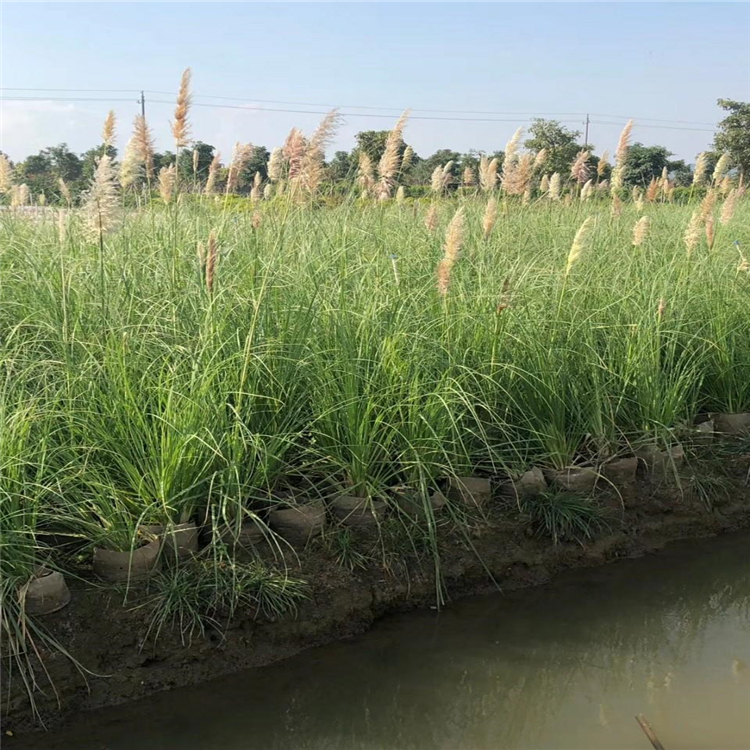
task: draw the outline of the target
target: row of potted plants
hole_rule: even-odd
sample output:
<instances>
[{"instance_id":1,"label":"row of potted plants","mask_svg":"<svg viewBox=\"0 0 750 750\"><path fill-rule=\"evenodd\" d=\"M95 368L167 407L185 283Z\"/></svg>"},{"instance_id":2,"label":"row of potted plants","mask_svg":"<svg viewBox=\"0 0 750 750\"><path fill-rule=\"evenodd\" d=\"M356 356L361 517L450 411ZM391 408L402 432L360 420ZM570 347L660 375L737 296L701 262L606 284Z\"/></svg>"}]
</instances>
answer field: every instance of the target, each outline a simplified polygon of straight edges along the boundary
<instances>
[{"instance_id":1,"label":"row of potted plants","mask_svg":"<svg viewBox=\"0 0 750 750\"><path fill-rule=\"evenodd\" d=\"M229 546L250 551L270 537L269 530L292 546L302 546L321 534L329 519L345 527L367 528L378 527L390 510L417 521L438 513L450 503L465 509L485 509L494 496L533 498L552 488L589 495L601 483L607 486L621 487L634 482L640 465L650 477L660 481L669 480L684 462L685 452L680 444L664 449L646 443L627 456L615 456L595 466L575 466L559 469L532 467L521 473L490 477L473 476L455 477L441 481L428 497L404 487L397 488L386 498L363 497L344 491L327 500L311 498L304 493L287 490L276 492L265 521L253 513L241 524L224 524L220 530L212 530ZM127 549L93 548L93 572L98 578L111 583L131 583L144 580L160 568L164 559L181 559L199 553L201 529L194 520L182 518L180 524L146 524L138 527L137 536ZM34 615L47 614L60 610L70 602L70 593L62 573L40 566L21 592L26 612ZM750 433L750 413L714 414L696 425L694 435L698 439L712 439L714 435L739 435Z\"/></svg>"}]
</instances>

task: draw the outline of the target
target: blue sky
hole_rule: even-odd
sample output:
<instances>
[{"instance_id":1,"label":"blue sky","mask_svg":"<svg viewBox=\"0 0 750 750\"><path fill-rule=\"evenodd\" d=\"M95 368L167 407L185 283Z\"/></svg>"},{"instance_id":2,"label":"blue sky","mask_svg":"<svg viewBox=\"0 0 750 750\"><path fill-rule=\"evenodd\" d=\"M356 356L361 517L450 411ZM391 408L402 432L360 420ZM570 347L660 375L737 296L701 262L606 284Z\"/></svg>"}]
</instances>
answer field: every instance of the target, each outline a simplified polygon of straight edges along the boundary
<instances>
[{"instance_id":1,"label":"blue sky","mask_svg":"<svg viewBox=\"0 0 750 750\"><path fill-rule=\"evenodd\" d=\"M351 148L357 130L389 127L401 109L553 114L572 128L581 128L582 113L592 112L591 139L599 151L614 147L625 116L635 116L634 140L663 144L690 162L712 140L711 125L722 115L714 101L720 97L750 100L750 3L16 3L2 2L2 87L93 89L142 89L174 93L183 67L192 66L196 102L321 111L326 107L263 103L266 99L340 106L343 111L367 116L349 116L333 148ZM100 97L127 101L2 101L0 147L15 159L62 140L78 151L96 144L106 111L112 107L121 119L118 146L122 147L137 109L134 93L2 91L4 96ZM217 146L227 158L236 140L274 147L280 144L293 124L312 131L321 115L222 108L194 107L193 136ZM532 114L455 114L415 111L415 116L487 118L514 122L411 120L404 137L424 156L439 148L496 150L503 148L511 133ZM171 115L173 95L147 94L147 114L160 148L170 148L168 121ZM200 98L200 94L237 97L237 101ZM376 111L357 109L353 106L393 108ZM662 123L656 120L677 120L703 124Z\"/></svg>"}]
</instances>

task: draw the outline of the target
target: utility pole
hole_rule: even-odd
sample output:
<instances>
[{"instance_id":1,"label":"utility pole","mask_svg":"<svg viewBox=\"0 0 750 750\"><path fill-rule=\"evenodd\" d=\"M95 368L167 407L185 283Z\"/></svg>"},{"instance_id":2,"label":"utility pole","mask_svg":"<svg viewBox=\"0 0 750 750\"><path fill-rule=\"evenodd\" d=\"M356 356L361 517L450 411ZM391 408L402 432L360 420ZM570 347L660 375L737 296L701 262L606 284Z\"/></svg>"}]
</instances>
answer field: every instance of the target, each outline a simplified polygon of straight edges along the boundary
<instances>
[{"instance_id":1,"label":"utility pole","mask_svg":"<svg viewBox=\"0 0 750 750\"><path fill-rule=\"evenodd\" d=\"M144 120L145 120L145 99L144 92L142 89L140 98L141 110L141 114Z\"/></svg>"},{"instance_id":2,"label":"utility pole","mask_svg":"<svg viewBox=\"0 0 750 750\"><path fill-rule=\"evenodd\" d=\"M584 145L588 145L589 141L589 126L590 120L588 112L586 115L585 126L585 128Z\"/></svg>"}]
</instances>

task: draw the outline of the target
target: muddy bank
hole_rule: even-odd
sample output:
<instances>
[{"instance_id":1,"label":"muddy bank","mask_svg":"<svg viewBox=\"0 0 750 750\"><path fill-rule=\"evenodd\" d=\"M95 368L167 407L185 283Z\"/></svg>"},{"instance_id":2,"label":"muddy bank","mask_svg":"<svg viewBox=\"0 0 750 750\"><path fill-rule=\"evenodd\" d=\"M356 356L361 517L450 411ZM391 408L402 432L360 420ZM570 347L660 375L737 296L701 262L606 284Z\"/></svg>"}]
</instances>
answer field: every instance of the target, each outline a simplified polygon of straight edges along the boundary
<instances>
[{"instance_id":1,"label":"muddy bank","mask_svg":"<svg viewBox=\"0 0 750 750\"><path fill-rule=\"evenodd\" d=\"M148 610L124 605L121 594L96 588L84 580L71 583L72 601L66 609L44 618L45 625L90 674L84 674L59 652L44 655L44 662L57 692L57 699L40 669L38 678L45 694L36 693L37 707L48 728L77 717L81 711L140 698L149 694L284 659L304 649L360 633L385 613L436 604L436 591L433 562L428 553L395 559L388 555L364 568L351 571L342 568L323 544L315 541L295 560L287 560L293 573L309 581L309 596L296 613L273 622L246 611L233 619L222 636L213 632L185 647L178 632L165 630L155 643L146 639ZM726 493L716 496L710 509L687 480L680 491L639 481L618 495L605 495L599 499L611 509L611 529L584 545L569 540L558 544L535 536L524 518L499 508L467 532L448 528L441 537L442 587L447 602L469 594L498 590L507 591L544 583L557 573L570 568L600 565L617 558L645 554L659 549L672 540L709 536L750 526L750 489L744 485L744 465ZM3 731L25 731L35 726L23 685L3 683Z\"/></svg>"}]
</instances>

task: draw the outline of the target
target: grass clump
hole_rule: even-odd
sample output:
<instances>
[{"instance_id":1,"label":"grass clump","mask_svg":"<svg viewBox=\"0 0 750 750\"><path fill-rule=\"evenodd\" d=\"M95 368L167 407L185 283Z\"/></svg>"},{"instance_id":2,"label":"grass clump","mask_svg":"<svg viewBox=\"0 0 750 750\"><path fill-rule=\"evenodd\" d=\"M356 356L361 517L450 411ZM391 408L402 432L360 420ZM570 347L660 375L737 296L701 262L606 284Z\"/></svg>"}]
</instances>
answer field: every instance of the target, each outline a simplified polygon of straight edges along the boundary
<instances>
[{"instance_id":1,"label":"grass clump","mask_svg":"<svg viewBox=\"0 0 750 750\"><path fill-rule=\"evenodd\" d=\"M139 606L148 607L150 620L146 635L156 641L166 626L180 633L183 644L190 644L195 636L203 637L208 629L218 632L240 611L273 619L294 611L306 597L307 586L304 581L269 567L259 561L245 563L232 559L225 551L219 560L201 557L197 557L156 575L150 583L148 602Z\"/></svg>"},{"instance_id":2,"label":"grass clump","mask_svg":"<svg viewBox=\"0 0 750 750\"><path fill-rule=\"evenodd\" d=\"M568 492L546 492L534 498L527 498L521 501L522 511L528 515L537 535L551 538L554 544L558 544L561 540L572 539L580 543L591 538L599 532L609 527L609 519L604 509L594 503L590 498Z\"/></svg>"}]
</instances>

